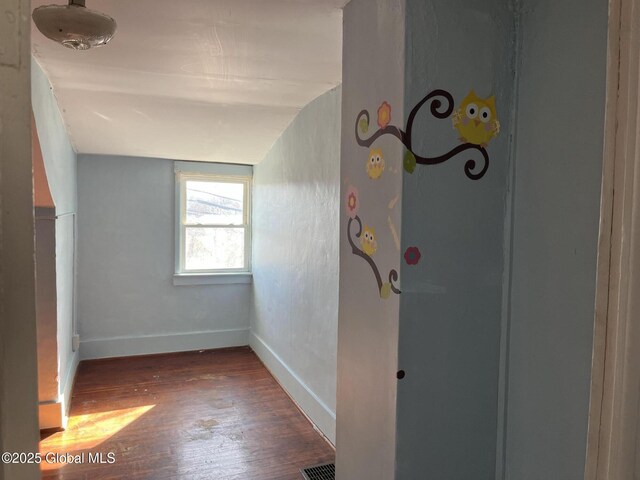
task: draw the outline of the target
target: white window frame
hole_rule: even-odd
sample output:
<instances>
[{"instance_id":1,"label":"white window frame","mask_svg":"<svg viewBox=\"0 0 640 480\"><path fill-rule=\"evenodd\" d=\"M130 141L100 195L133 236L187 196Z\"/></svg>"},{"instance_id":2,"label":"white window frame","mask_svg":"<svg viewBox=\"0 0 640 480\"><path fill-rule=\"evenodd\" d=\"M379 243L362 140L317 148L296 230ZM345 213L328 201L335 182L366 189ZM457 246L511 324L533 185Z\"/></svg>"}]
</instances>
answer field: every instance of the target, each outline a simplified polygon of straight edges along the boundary
<instances>
[{"instance_id":1,"label":"white window frame","mask_svg":"<svg viewBox=\"0 0 640 480\"><path fill-rule=\"evenodd\" d=\"M174 166L175 176L175 240L176 244L175 253L175 266L174 285L180 285L230 283L251 283L251 205L252 167L245 165L222 164L189 162L175 162ZM190 225L186 223L186 181L210 181L220 183L242 183L244 187L244 196L243 203L244 215L243 224L238 226L245 229L245 237L244 254L245 264L242 268L228 269L185 270L185 232L187 227L196 225ZM202 228L224 228L228 226L203 225Z\"/></svg>"}]
</instances>

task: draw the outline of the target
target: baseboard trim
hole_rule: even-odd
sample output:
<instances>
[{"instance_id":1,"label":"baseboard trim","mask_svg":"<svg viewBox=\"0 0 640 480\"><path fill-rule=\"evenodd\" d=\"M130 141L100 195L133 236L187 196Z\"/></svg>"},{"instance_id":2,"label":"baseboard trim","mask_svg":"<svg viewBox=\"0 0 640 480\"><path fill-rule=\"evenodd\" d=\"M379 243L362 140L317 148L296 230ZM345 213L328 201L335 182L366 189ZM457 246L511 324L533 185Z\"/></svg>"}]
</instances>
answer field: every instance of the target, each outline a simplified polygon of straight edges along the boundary
<instances>
[{"instance_id":1,"label":"baseboard trim","mask_svg":"<svg viewBox=\"0 0 640 480\"><path fill-rule=\"evenodd\" d=\"M197 332L182 334L175 334L152 336L126 337L80 340L80 356L82 360L143 355L209 349L243 346L249 345L249 328L244 329L237 329Z\"/></svg>"},{"instance_id":2,"label":"baseboard trim","mask_svg":"<svg viewBox=\"0 0 640 480\"><path fill-rule=\"evenodd\" d=\"M65 421L64 422L63 405L61 401L48 401L46 402L40 402L38 406L39 420L39 426L40 430L57 430L64 429Z\"/></svg>"},{"instance_id":3,"label":"baseboard trim","mask_svg":"<svg viewBox=\"0 0 640 480\"><path fill-rule=\"evenodd\" d=\"M72 357L64 379L64 384L61 390L61 404L62 402L63 423L62 428L66 428L71 403L72 391L80 359L80 350L75 350Z\"/></svg>"},{"instance_id":4,"label":"baseboard trim","mask_svg":"<svg viewBox=\"0 0 640 480\"><path fill-rule=\"evenodd\" d=\"M63 383L59 387L58 399L54 400L39 402L39 427L41 431L58 431L66 429L68 420L73 384L80 359L78 350L72 354L66 373L62 378Z\"/></svg>"},{"instance_id":5,"label":"baseboard trim","mask_svg":"<svg viewBox=\"0 0 640 480\"><path fill-rule=\"evenodd\" d=\"M336 415L304 382L282 359L263 339L253 332L250 332L250 346L267 368L302 411L331 443L335 446L336 428Z\"/></svg>"}]
</instances>

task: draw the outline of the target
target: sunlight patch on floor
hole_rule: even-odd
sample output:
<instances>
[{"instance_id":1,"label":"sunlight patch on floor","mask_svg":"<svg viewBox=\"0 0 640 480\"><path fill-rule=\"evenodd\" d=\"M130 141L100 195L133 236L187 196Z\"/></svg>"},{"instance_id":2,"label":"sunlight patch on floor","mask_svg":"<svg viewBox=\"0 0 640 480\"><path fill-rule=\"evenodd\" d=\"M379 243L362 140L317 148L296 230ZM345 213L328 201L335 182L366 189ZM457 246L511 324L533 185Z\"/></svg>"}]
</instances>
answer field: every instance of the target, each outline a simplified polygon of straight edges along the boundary
<instances>
[{"instance_id":1,"label":"sunlight patch on floor","mask_svg":"<svg viewBox=\"0 0 640 480\"><path fill-rule=\"evenodd\" d=\"M93 449L135 421L155 407L155 405L145 405L145 406L79 415L70 417L65 431L54 434L40 442L40 451L43 459L48 452L61 453L70 453ZM46 470L59 469L63 464L42 462L41 469Z\"/></svg>"}]
</instances>

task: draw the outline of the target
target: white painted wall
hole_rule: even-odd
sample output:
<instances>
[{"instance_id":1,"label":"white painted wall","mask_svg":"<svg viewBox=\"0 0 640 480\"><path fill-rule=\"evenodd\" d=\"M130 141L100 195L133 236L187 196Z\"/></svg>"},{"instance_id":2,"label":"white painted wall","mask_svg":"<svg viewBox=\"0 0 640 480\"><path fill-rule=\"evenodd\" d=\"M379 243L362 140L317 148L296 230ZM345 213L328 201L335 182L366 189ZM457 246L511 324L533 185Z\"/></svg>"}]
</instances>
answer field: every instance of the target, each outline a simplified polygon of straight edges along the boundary
<instances>
[{"instance_id":1,"label":"white painted wall","mask_svg":"<svg viewBox=\"0 0 640 480\"><path fill-rule=\"evenodd\" d=\"M358 188L361 205L359 214L364 224L374 227L378 238L378 249L375 256L385 282L391 268L398 270L401 256L388 225L390 218L398 234L401 230L402 160L403 148L397 140L389 136L381 138L376 148L383 148L387 171L378 181L369 179L365 170L370 150L358 146L354 137L354 125L359 112L365 108L371 112L370 135L377 129L377 108L386 100L392 107L392 120L401 122L404 114L405 28L405 0L352 0L344 10L343 95L341 157L340 266L337 409L337 479L393 480L395 474L397 362L399 299L394 293L387 299L381 299L373 272L365 260L352 254L347 238L348 217L345 206L346 190L351 184ZM396 208L388 208L395 198Z\"/></svg>"},{"instance_id":2,"label":"white painted wall","mask_svg":"<svg viewBox=\"0 0 640 480\"><path fill-rule=\"evenodd\" d=\"M80 155L78 163L78 318L82 358L92 358L214 348L248 344L251 285L173 285L174 263L174 162L166 159Z\"/></svg>"},{"instance_id":3,"label":"white painted wall","mask_svg":"<svg viewBox=\"0 0 640 480\"><path fill-rule=\"evenodd\" d=\"M66 132L54 93L47 77L36 61L31 59L32 76L31 80L32 106L49 187L55 204L55 213L57 217L55 221L56 265L55 264L57 323L58 362L58 400L62 403L63 411L68 409L72 384L80 355L72 350L72 338L74 330L75 301L74 297L75 277L75 216L77 212L77 159Z\"/></svg>"},{"instance_id":4,"label":"white painted wall","mask_svg":"<svg viewBox=\"0 0 640 480\"><path fill-rule=\"evenodd\" d=\"M263 161L254 170L253 221L253 244L254 304L251 327L251 346L289 393L330 440L335 443L335 417L338 297L338 256L339 188L341 87L319 97L304 108L274 145Z\"/></svg>"},{"instance_id":5,"label":"white painted wall","mask_svg":"<svg viewBox=\"0 0 640 480\"><path fill-rule=\"evenodd\" d=\"M38 452L38 441L36 334L34 217L32 180L30 91L29 42L30 1L26 0L1 0L0 7L3 13L0 17L0 259L0 452ZM35 464L6 464L2 462L0 466L0 480L30 480L40 478L39 466Z\"/></svg>"}]
</instances>

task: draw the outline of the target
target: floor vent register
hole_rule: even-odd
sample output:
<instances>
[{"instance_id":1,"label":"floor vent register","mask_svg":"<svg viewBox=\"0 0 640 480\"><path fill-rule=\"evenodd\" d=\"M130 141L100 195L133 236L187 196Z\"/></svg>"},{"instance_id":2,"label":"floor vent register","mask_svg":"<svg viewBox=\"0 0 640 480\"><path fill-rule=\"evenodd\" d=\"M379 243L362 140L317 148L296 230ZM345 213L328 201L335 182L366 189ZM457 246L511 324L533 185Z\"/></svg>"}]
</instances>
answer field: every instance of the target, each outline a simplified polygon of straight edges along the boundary
<instances>
[{"instance_id":1,"label":"floor vent register","mask_svg":"<svg viewBox=\"0 0 640 480\"><path fill-rule=\"evenodd\" d=\"M302 469L301 470L302 475L305 480L335 480L335 464L332 463L330 464L319 465Z\"/></svg>"}]
</instances>

